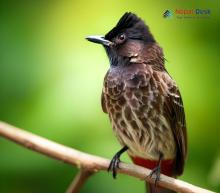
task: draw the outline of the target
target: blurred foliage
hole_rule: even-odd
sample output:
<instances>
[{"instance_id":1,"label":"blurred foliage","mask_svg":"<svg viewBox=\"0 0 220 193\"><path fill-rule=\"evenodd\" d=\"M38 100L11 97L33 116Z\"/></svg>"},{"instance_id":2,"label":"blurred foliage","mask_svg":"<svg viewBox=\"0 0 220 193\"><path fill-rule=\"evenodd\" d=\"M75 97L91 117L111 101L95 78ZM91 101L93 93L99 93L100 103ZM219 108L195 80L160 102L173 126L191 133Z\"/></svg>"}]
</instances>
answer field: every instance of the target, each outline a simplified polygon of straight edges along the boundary
<instances>
[{"instance_id":1,"label":"blurred foliage","mask_svg":"<svg viewBox=\"0 0 220 193\"><path fill-rule=\"evenodd\" d=\"M220 121L219 117L220 111L219 105L220 93L219 85L220 79L219 53L220 47L220 3L216 0L189 0L127 1L123 0L119 1L76 1L22 0L20 1L1 1L0 8L0 119L40 135L72 147L91 153L110 158L120 147L112 132L111 127L106 114L102 113L100 100L103 78L109 66L107 57L101 47L85 41L85 36L93 34L104 34L112 28L125 11L131 11L136 13L146 21L155 37L164 50L167 61L166 67L178 84L182 94L186 111L189 141L189 153L184 175L180 178L192 183L216 191L220 191L220 133L219 129ZM4 139L0 138L0 193L26 193L64 192L77 170L74 168L25 149ZM144 192L144 183L136 179L127 176L119 175L117 180L113 180L110 173L101 172L91 178L81 192L125 192L129 193L138 192ZM176 10L176 8L183 9L200 8L212 10L210 18L204 19L178 19L174 17L166 20L161 16L166 9ZM122 159L129 162L128 156L124 155Z\"/></svg>"}]
</instances>

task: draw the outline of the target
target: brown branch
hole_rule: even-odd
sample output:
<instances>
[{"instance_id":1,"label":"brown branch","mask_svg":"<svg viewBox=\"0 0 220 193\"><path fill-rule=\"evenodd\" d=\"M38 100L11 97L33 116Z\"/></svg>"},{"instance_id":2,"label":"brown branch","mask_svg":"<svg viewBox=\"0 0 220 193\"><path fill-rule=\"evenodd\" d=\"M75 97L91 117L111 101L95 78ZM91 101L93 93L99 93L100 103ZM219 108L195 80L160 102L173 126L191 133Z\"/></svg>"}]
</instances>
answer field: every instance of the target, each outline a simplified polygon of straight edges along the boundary
<instances>
[{"instance_id":1,"label":"brown branch","mask_svg":"<svg viewBox=\"0 0 220 193\"><path fill-rule=\"evenodd\" d=\"M82 170L84 169L80 170L76 177L75 177L70 185L67 190L66 193L77 193L79 192L81 188L89 177L93 174L93 172L86 170Z\"/></svg>"},{"instance_id":2,"label":"brown branch","mask_svg":"<svg viewBox=\"0 0 220 193\"><path fill-rule=\"evenodd\" d=\"M79 168L93 172L96 172L102 170L106 171L110 162L109 160L100 157L85 153L79 151L74 149L54 142L26 131L17 128L6 123L0 122L0 136L7 138L25 147L46 155L55 159L63 161L68 164L77 166ZM172 178L161 174L160 179L161 180L157 183L161 186L172 190L184 193L211 193L211 191L201 188L183 181ZM135 177L140 179L145 180L151 183L154 183L154 179L147 177L150 174L151 170L132 164L120 163L119 165L120 169L117 171L120 173Z\"/></svg>"}]
</instances>

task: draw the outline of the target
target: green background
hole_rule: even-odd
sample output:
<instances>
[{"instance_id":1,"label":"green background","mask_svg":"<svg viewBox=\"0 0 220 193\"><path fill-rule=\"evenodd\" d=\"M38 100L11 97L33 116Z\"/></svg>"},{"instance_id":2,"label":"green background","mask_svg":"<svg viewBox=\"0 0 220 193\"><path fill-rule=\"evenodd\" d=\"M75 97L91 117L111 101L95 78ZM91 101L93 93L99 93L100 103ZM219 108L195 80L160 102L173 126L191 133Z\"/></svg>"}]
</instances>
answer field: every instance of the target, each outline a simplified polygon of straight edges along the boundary
<instances>
[{"instance_id":1,"label":"green background","mask_svg":"<svg viewBox=\"0 0 220 193\"><path fill-rule=\"evenodd\" d=\"M109 158L120 148L119 144L113 134L107 115L102 112L100 100L103 78L109 66L107 57L102 47L88 42L84 39L87 35L98 34L104 34L112 28L124 12L131 11L136 13L145 20L157 40L164 49L167 69L179 85L184 101L188 128L189 152L184 175L179 178L196 185L220 192L220 133L219 128L220 120L219 116L220 112L220 91L219 87L220 77L219 57L220 53L220 3L216 0L198 0L118 1L50 1L44 0L34 1L23 1L1 1L0 6L0 119L24 129L79 150ZM0 193L33 193L64 192L78 169L23 148L0 137ZM144 192L144 183L137 179L121 175L115 180L106 172L101 172L90 178L81 192L122 192L133 193ZM177 9L194 9L198 8L211 9L211 15L207 18L177 19L175 15L167 19L162 18L163 12L168 9L173 11ZM130 162L126 154L121 159Z\"/></svg>"}]
</instances>

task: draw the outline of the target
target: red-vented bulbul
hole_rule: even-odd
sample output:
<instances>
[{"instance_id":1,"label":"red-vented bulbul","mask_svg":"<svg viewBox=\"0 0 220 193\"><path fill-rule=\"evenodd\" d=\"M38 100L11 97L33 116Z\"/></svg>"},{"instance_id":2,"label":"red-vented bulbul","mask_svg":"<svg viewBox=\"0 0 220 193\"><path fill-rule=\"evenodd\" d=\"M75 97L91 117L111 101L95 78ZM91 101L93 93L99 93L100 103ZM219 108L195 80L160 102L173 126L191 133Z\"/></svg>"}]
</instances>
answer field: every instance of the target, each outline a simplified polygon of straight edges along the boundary
<instances>
[{"instance_id":1,"label":"red-vented bulbul","mask_svg":"<svg viewBox=\"0 0 220 193\"><path fill-rule=\"evenodd\" d=\"M115 154L108 169L113 171L113 177L116 178L116 173L120 160L120 156L123 152L127 151L134 163L152 170L151 176L156 175L155 184L159 178L160 172L166 175L174 177L181 175L183 171L187 150L186 127L184 109L180 93L175 82L168 73L164 65L165 60L162 49L155 40L148 27L139 17L132 13L125 13L114 28L104 36L88 36L87 40L103 45L106 51L110 61L110 68L105 77L101 100L103 111L108 114L115 134L117 138L123 147L120 151ZM170 193L174 191L158 187L153 184L149 184L148 189L150 193L156 192L159 193Z\"/></svg>"}]
</instances>

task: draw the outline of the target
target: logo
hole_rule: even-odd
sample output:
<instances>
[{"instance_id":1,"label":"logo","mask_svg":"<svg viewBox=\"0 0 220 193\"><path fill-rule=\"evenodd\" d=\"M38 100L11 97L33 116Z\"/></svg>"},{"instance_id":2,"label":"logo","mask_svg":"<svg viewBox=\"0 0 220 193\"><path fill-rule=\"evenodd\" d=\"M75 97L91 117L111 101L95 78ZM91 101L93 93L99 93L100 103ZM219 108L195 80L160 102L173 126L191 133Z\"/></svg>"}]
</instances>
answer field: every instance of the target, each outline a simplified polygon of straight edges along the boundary
<instances>
[{"instance_id":1,"label":"logo","mask_svg":"<svg viewBox=\"0 0 220 193\"><path fill-rule=\"evenodd\" d=\"M163 17L166 18L170 18L172 16L172 12L170 10L166 10L163 14Z\"/></svg>"},{"instance_id":2,"label":"logo","mask_svg":"<svg viewBox=\"0 0 220 193\"><path fill-rule=\"evenodd\" d=\"M170 11L172 10L167 10L163 13L163 17L165 18L169 18L173 17L171 18L182 19L191 19L204 18L202 19L206 18L210 18L211 16L211 9L201 9L198 8L194 9L177 9Z\"/></svg>"}]
</instances>

